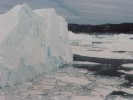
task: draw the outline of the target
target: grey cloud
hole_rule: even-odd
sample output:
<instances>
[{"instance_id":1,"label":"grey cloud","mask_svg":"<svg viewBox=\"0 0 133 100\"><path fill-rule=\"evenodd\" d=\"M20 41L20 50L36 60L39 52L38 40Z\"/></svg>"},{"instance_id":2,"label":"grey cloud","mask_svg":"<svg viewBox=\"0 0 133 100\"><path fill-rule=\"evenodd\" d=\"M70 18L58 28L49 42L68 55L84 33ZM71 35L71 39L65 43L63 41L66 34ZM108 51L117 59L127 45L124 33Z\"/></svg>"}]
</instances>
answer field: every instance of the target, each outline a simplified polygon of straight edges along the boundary
<instances>
[{"instance_id":1,"label":"grey cloud","mask_svg":"<svg viewBox=\"0 0 133 100\"><path fill-rule=\"evenodd\" d=\"M48 7L52 8L51 7L55 8L57 12L65 17L68 22L73 23L78 23L95 24L112 23L130 22L133 22L133 1L131 0L0 0L0 11L1 13L5 12L11 8L13 6L17 4L21 4L25 2L29 4L33 9L38 8Z\"/></svg>"}]
</instances>

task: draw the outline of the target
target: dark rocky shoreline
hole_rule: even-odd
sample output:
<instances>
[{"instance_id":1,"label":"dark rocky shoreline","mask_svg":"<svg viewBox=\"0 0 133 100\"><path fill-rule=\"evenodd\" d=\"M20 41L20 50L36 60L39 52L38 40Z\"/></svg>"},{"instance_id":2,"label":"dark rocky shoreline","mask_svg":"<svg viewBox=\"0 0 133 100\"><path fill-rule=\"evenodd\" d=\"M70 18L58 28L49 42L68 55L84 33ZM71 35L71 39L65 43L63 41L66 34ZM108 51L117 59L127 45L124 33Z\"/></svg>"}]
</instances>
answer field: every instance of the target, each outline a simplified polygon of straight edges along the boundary
<instances>
[{"instance_id":1,"label":"dark rocky shoreline","mask_svg":"<svg viewBox=\"0 0 133 100\"><path fill-rule=\"evenodd\" d=\"M92 25L78 24L70 24L68 25L68 29L73 32L78 34L78 33L93 34L109 34L107 35L112 34L110 35L115 34L122 34L120 33L129 34L133 34L133 23L123 23L119 24L106 24L96 25Z\"/></svg>"}]
</instances>

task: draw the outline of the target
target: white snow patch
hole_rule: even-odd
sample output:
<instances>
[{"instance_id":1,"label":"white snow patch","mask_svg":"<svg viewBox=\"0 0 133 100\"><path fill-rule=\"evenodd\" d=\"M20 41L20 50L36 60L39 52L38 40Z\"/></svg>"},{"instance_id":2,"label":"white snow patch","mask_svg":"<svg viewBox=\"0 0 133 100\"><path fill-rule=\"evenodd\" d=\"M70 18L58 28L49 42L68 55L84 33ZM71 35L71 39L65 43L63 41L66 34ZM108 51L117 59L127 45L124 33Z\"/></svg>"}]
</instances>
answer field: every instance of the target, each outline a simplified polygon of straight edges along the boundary
<instances>
[{"instance_id":1,"label":"white snow patch","mask_svg":"<svg viewBox=\"0 0 133 100\"><path fill-rule=\"evenodd\" d=\"M133 64L123 64L122 67L124 67L133 68Z\"/></svg>"},{"instance_id":2,"label":"white snow patch","mask_svg":"<svg viewBox=\"0 0 133 100\"><path fill-rule=\"evenodd\" d=\"M117 71L122 72L126 74L130 74L133 75L133 70L129 71L119 70Z\"/></svg>"},{"instance_id":3,"label":"white snow patch","mask_svg":"<svg viewBox=\"0 0 133 100\"><path fill-rule=\"evenodd\" d=\"M100 63L88 62L77 61L73 61L73 64L82 64L95 65L99 65Z\"/></svg>"},{"instance_id":4,"label":"white snow patch","mask_svg":"<svg viewBox=\"0 0 133 100\"><path fill-rule=\"evenodd\" d=\"M71 100L103 100L103 98L99 96L73 96Z\"/></svg>"},{"instance_id":5,"label":"white snow patch","mask_svg":"<svg viewBox=\"0 0 133 100\"><path fill-rule=\"evenodd\" d=\"M88 81L90 80L85 79L81 78L83 79L77 77L63 76L57 76L56 79L58 79L62 81L68 83L69 83L73 84L71 83L81 85L86 85L92 82Z\"/></svg>"}]
</instances>

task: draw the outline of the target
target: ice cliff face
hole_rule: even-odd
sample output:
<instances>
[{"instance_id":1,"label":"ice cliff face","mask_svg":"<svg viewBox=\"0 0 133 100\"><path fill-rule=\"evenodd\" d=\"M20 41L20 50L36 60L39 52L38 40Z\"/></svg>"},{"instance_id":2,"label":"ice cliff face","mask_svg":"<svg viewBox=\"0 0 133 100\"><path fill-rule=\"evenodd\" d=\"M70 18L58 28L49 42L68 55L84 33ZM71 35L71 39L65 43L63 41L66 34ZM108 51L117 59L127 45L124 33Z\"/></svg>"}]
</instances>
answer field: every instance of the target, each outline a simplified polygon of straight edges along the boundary
<instances>
[{"instance_id":1,"label":"ice cliff face","mask_svg":"<svg viewBox=\"0 0 133 100\"><path fill-rule=\"evenodd\" d=\"M54 9L46 9L34 10L34 11L29 8L28 5L18 5L6 13L1 15L0 16L0 86L4 87L5 86L11 86L20 83L29 79L29 80L38 75L45 72L51 71L58 68L60 66L64 64L68 63L72 61L72 57L70 48L69 44L68 35L67 23L65 21L63 17L57 15Z\"/></svg>"}]
</instances>

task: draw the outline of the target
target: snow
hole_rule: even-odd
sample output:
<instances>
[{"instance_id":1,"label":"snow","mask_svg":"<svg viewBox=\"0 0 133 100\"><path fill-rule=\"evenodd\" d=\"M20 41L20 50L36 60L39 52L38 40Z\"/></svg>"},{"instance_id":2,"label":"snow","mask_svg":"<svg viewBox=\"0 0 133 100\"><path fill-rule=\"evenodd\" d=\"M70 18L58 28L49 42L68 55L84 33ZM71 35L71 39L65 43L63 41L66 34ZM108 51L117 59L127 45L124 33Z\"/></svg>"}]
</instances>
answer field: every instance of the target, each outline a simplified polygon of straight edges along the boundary
<instances>
[{"instance_id":1,"label":"snow","mask_svg":"<svg viewBox=\"0 0 133 100\"><path fill-rule=\"evenodd\" d=\"M123 64L122 67L124 68L131 69L129 71L121 70L118 71L126 74L128 74L133 75L133 69L132 71L133 67L133 64L131 63L127 64Z\"/></svg>"},{"instance_id":2,"label":"snow","mask_svg":"<svg viewBox=\"0 0 133 100\"><path fill-rule=\"evenodd\" d=\"M131 100L133 99L132 97L127 98L120 95L109 95L114 91L121 91L132 94L133 92L133 87L125 87L121 86L121 83L126 81L122 80L124 79L113 77L99 76L92 74L88 75L81 72L82 69L77 69L79 68L72 67L72 65L68 65L63 68L58 69L51 72L42 74L38 76L31 81L28 81L22 84L23 85L18 85L11 87L6 87L2 89L0 89L0 100ZM82 80L88 82L86 83L82 83L82 81L76 81L78 80ZM66 81L65 79L66 76Z\"/></svg>"},{"instance_id":3,"label":"snow","mask_svg":"<svg viewBox=\"0 0 133 100\"><path fill-rule=\"evenodd\" d=\"M132 63L130 64L123 64L122 67L129 68L133 68L133 64Z\"/></svg>"},{"instance_id":4,"label":"snow","mask_svg":"<svg viewBox=\"0 0 133 100\"><path fill-rule=\"evenodd\" d=\"M133 75L133 70L129 71L120 70L118 71L126 74L128 74Z\"/></svg>"},{"instance_id":5,"label":"snow","mask_svg":"<svg viewBox=\"0 0 133 100\"><path fill-rule=\"evenodd\" d=\"M71 100L103 100L103 98L102 97L92 96L73 96Z\"/></svg>"},{"instance_id":6,"label":"snow","mask_svg":"<svg viewBox=\"0 0 133 100\"><path fill-rule=\"evenodd\" d=\"M0 16L0 86L2 87L7 86L11 86L16 84L21 83L27 80L30 80L36 76L42 73L51 71L58 68L64 64L68 63L72 61L72 56L69 44L67 25L67 24L64 18L56 14L55 10L53 9L43 9L35 10L33 11L28 5L24 4L25 5L18 5L6 13L1 15Z\"/></svg>"},{"instance_id":7,"label":"snow","mask_svg":"<svg viewBox=\"0 0 133 100\"><path fill-rule=\"evenodd\" d=\"M100 63L88 62L77 61L73 61L73 64L84 64L95 65L99 65Z\"/></svg>"},{"instance_id":8,"label":"snow","mask_svg":"<svg viewBox=\"0 0 133 100\"><path fill-rule=\"evenodd\" d=\"M64 82L75 84L84 85L88 85L86 84L92 83L88 81L90 80L85 79L81 79L76 77L64 76L57 76L56 79L62 80Z\"/></svg>"},{"instance_id":9,"label":"snow","mask_svg":"<svg viewBox=\"0 0 133 100\"><path fill-rule=\"evenodd\" d=\"M80 34L76 34L70 33L69 32L72 46L72 52L75 54L83 55L84 56L94 57L116 59L133 59L133 48L132 44L133 40L133 35L122 34L118 35L94 35L82 34L84 33Z\"/></svg>"}]
</instances>

